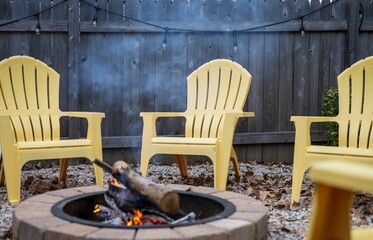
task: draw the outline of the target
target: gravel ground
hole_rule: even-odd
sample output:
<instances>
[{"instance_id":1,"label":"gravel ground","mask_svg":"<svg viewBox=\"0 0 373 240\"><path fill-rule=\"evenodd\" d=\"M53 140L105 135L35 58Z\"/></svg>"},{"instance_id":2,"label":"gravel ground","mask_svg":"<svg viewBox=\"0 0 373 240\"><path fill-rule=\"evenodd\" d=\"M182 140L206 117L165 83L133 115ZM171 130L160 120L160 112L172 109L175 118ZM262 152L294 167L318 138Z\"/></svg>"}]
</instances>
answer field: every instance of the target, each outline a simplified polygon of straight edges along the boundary
<instances>
[{"instance_id":1,"label":"gravel ground","mask_svg":"<svg viewBox=\"0 0 373 240\"><path fill-rule=\"evenodd\" d=\"M266 164L253 162L239 164L242 176L239 182L235 181L233 170L231 168L228 179L227 190L241 193L262 201L264 205L268 208L269 217L268 224L268 239L303 239L306 235L309 222L311 201L313 190L313 185L306 175L302 190L300 203L295 206L290 207L291 180L292 166L281 164ZM58 182L58 167L53 162L50 166L42 166L35 164L27 164L22 172L22 180L21 201L35 195L58 189L91 185L94 183L94 178L91 164L81 164L68 167L68 178L66 183ZM189 178L185 179L181 178L178 168L174 165L168 166L163 166L151 165L149 169L149 177L154 181L160 183L172 183L213 187L213 168L211 164L202 163L188 167ZM372 195L360 193L356 195L354 206L352 210L352 223L353 227L373 225L373 206ZM4 185L0 189L0 239L12 239L11 223L12 221L12 211L13 207L8 204L6 191ZM108 179L110 177L107 173L104 178Z\"/></svg>"}]
</instances>

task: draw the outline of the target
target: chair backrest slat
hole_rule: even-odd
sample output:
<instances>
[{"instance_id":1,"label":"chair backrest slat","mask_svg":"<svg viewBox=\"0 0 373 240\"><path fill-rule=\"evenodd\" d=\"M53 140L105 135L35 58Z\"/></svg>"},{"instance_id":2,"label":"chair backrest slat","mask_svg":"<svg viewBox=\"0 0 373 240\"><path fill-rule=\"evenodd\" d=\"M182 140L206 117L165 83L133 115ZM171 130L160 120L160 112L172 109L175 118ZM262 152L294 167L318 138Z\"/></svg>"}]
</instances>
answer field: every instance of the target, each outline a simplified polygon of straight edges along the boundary
<instances>
[{"instance_id":1,"label":"chair backrest slat","mask_svg":"<svg viewBox=\"0 0 373 240\"><path fill-rule=\"evenodd\" d=\"M10 119L16 136L18 141L34 141L59 139L60 126L59 123L59 116L52 116L50 110L59 110L59 74L44 63L31 57L25 56L14 56L0 62L0 84L1 92L0 111L12 116Z\"/></svg>"},{"instance_id":2,"label":"chair backrest slat","mask_svg":"<svg viewBox=\"0 0 373 240\"><path fill-rule=\"evenodd\" d=\"M369 148L372 144L372 133L373 99L372 93L373 89L373 57L369 57L354 64L341 73L338 77L339 107L339 116L341 120L339 122L339 146L343 147L364 148Z\"/></svg>"},{"instance_id":3,"label":"chair backrest slat","mask_svg":"<svg viewBox=\"0 0 373 240\"><path fill-rule=\"evenodd\" d=\"M200 67L188 76L188 91L187 112L196 114L192 117L187 118L185 133L187 137L218 137L221 127L220 123L222 122L224 113L234 110L242 110L246 100L251 81L251 75L240 65L230 60L223 59L219 59L208 62Z\"/></svg>"}]
</instances>

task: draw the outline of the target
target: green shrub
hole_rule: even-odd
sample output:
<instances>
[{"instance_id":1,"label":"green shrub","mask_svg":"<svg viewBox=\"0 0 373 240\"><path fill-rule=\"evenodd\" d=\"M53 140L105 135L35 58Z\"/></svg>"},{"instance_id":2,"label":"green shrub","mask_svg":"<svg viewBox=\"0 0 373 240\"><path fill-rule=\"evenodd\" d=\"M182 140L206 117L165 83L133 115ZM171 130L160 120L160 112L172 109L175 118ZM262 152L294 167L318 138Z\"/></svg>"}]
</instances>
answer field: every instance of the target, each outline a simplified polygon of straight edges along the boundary
<instances>
[{"instance_id":1,"label":"green shrub","mask_svg":"<svg viewBox=\"0 0 373 240\"><path fill-rule=\"evenodd\" d=\"M324 94L323 94L322 98L321 115L326 116L336 116L338 113L338 90L335 88L331 88ZM326 124L326 134L329 138L327 145L334 146L338 146L338 124L335 122L329 122L327 123Z\"/></svg>"}]
</instances>

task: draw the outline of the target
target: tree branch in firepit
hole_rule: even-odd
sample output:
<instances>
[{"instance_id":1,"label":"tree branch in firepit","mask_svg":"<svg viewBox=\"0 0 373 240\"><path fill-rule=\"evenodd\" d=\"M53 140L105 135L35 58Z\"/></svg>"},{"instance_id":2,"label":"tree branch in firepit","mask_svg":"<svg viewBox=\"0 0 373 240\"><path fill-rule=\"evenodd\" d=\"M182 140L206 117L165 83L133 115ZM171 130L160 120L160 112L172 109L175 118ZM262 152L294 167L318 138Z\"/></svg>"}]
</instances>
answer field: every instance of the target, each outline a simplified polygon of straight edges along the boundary
<instances>
[{"instance_id":1,"label":"tree branch in firepit","mask_svg":"<svg viewBox=\"0 0 373 240\"><path fill-rule=\"evenodd\" d=\"M139 174L131 170L127 163L123 161L116 161L112 167L106 163L102 161L94 160L93 162L108 172L128 189L134 193L145 197L162 211L166 213L176 211L179 207L179 195L168 187L157 184L143 177Z\"/></svg>"}]
</instances>

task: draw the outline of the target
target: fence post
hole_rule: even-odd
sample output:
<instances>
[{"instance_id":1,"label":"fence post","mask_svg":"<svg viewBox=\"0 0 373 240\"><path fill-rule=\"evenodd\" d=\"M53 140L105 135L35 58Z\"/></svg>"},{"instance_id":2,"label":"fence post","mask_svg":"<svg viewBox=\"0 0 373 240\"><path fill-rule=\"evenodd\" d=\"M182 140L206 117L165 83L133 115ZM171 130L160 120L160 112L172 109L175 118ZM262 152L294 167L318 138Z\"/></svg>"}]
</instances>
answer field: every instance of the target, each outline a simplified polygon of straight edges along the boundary
<instances>
[{"instance_id":1,"label":"fence post","mask_svg":"<svg viewBox=\"0 0 373 240\"><path fill-rule=\"evenodd\" d=\"M78 110L79 100L79 83L78 79L79 75L79 57L80 53L79 38L80 29L79 22L79 1L73 0L69 0L68 3L68 66L68 103L68 111L74 111ZM68 126L68 136L72 138L79 137L79 121L69 121Z\"/></svg>"}]
</instances>

